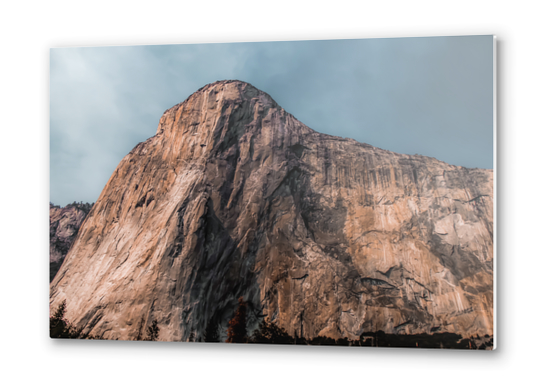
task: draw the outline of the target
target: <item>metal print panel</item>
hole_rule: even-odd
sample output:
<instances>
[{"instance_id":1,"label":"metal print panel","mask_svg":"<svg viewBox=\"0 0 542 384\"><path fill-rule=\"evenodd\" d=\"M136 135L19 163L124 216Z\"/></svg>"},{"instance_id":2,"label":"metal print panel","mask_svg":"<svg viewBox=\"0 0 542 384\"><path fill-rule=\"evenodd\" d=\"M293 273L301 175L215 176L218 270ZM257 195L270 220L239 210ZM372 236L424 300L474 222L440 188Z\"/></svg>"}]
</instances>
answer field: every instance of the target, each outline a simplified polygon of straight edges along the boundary
<instances>
[{"instance_id":1,"label":"metal print panel","mask_svg":"<svg viewBox=\"0 0 542 384\"><path fill-rule=\"evenodd\" d=\"M54 338L322 345L475 349L494 349L494 179L493 170L494 92L494 36L443 37L51 49L50 337Z\"/></svg>"}]
</instances>

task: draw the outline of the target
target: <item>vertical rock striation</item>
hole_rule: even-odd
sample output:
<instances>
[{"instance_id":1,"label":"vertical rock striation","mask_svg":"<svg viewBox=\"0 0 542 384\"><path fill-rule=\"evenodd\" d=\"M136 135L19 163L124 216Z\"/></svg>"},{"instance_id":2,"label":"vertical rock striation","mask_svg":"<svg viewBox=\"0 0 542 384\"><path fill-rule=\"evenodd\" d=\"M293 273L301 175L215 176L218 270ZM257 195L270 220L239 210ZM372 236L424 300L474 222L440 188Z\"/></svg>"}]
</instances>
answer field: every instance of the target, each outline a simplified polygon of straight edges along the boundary
<instances>
[{"instance_id":1,"label":"vertical rock striation","mask_svg":"<svg viewBox=\"0 0 542 384\"><path fill-rule=\"evenodd\" d=\"M315 132L279 107L269 95L241 81L223 81L209 84L163 114L156 135L135 147L118 165L80 231L51 287L50 303L53 307L67 299L67 317L86 331L103 338L135 339L139 329L157 319L162 340L187 340L190 334L200 338L207 324L213 320L225 327L242 295L247 302L248 322L253 329L264 316L292 334L308 338L319 336L358 338L361 332L382 330L389 333L454 332L465 336L493 334L493 171L453 166L428 157L397 154L354 141Z\"/></svg>"}]
</instances>

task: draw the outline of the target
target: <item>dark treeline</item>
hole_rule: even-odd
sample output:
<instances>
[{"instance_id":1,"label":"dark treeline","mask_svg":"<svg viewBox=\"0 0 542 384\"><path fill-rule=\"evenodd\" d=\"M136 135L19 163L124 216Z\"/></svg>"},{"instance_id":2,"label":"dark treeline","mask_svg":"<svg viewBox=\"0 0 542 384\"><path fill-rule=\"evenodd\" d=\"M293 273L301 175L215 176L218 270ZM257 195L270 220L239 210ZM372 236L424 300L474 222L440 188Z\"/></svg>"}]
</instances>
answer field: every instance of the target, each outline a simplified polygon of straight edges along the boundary
<instances>
[{"instance_id":1,"label":"dark treeline","mask_svg":"<svg viewBox=\"0 0 542 384\"><path fill-rule=\"evenodd\" d=\"M464 339L461 335L453 333L413 334L388 334L382 331L362 333L357 341L346 338L337 339L321 336L310 339L289 335L284 329L264 319L250 337L247 335L246 322L246 303L240 297L238 309L229 323L227 343L286 344L317 345L353 346L372 347L397 347L428 348L457 349L480 349L493 348L493 338L486 334L483 338L478 335L476 338ZM216 337L212 340L205 338L205 342L218 341ZM216 323L211 327L216 330Z\"/></svg>"},{"instance_id":2,"label":"dark treeline","mask_svg":"<svg viewBox=\"0 0 542 384\"><path fill-rule=\"evenodd\" d=\"M487 335L482 338L480 337L468 339L463 339L461 335L453 333L415 334L388 334L382 331L362 333L359 339L355 340L351 340L347 338L335 339L323 336L308 339L290 336L281 328L279 328L275 325L264 322L263 333L259 328L247 342L252 343L287 344L342 346L379 347L396 347L456 349L485 349L493 346L493 339Z\"/></svg>"},{"instance_id":3,"label":"dark treeline","mask_svg":"<svg viewBox=\"0 0 542 384\"><path fill-rule=\"evenodd\" d=\"M256 330L249 337L247 329L247 303L240 297L238 307L233 317L228 324L226 343L286 344L338 346L383 347L461 349L488 349L493 347L493 337L486 335L482 337L478 336L465 339L460 335L452 333L414 334L388 334L382 331L362 333L359 339L353 340L347 338L335 339L323 336L319 336L311 339L289 335L286 331L275 324L264 319ZM50 318L50 338L65 338L98 339L72 326L65 318L66 302L64 301ZM221 342L219 317L212 317L208 323L203 335L203 340L196 338L193 331L189 337L189 341ZM143 333L144 317L142 317L136 340L153 341L158 341L160 332L156 319Z\"/></svg>"}]
</instances>

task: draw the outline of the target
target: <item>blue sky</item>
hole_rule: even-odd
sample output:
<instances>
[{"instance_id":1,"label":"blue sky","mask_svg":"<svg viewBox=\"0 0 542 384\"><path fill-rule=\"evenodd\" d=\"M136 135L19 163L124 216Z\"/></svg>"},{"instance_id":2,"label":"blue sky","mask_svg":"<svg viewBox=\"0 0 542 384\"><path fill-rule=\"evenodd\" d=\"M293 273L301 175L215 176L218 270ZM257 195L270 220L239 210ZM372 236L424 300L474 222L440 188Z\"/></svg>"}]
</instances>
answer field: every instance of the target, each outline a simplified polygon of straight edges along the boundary
<instances>
[{"instance_id":1,"label":"blue sky","mask_svg":"<svg viewBox=\"0 0 542 384\"><path fill-rule=\"evenodd\" d=\"M488 36L443 37L211 44L79 48L56 48L50 50L50 202L62 205L75 201L94 202L121 159L138 143L154 135L161 115L168 108L184 100L203 85L219 80L232 79L243 80L268 93L286 110L308 126L320 132L350 138L399 153L427 155L455 165L482 168L493 168L493 36Z\"/></svg>"}]
</instances>

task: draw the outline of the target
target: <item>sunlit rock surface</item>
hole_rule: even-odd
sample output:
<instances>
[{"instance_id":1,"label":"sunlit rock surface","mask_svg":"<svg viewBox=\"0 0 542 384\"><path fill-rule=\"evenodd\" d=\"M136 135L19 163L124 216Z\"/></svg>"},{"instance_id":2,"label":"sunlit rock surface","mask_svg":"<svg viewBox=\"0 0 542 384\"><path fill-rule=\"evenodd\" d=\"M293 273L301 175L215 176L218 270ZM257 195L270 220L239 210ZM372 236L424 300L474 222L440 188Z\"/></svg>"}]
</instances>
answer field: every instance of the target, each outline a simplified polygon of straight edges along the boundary
<instances>
[{"instance_id":1,"label":"sunlit rock surface","mask_svg":"<svg viewBox=\"0 0 542 384\"><path fill-rule=\"evenodd\" d=\"M190 333L199 339L212 317L221 323L223 336L241 295L248 303L249 325L252 330L265 315L292 335L308 338L319 336L358 338L362 332L382 330L388 333L454 332L465 336L493 334L493 171L452 166L432 158L397 154L358 142L315 132L278 106L269 95L239 80L209 84L163 114L155 136L136 146L119 164L86 220L51 287L51 306L55 307L66 298L68 320L102 338L135 339L139 329L157 319L162 340L188 340Z\"/></svg>"}]
</instances>

